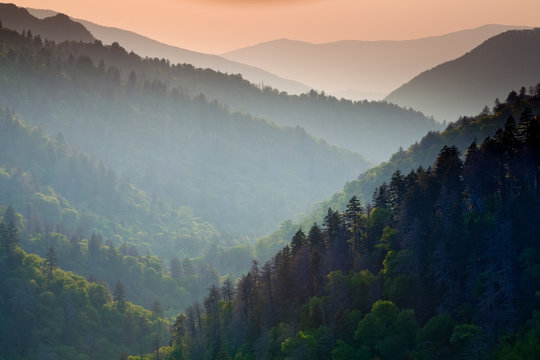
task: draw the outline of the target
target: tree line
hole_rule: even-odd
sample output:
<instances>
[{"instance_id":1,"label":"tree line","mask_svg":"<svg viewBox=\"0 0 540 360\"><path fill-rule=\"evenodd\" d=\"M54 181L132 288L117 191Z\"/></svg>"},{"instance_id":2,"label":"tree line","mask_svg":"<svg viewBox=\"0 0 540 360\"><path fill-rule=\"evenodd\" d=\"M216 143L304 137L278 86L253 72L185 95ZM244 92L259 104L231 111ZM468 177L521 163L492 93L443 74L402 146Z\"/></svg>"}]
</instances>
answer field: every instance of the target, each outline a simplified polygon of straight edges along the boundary
<instances>
[{"instance_id":1,"label":"tree line","mask_svg":"<svg viewBox=\"0 0 540 360\"><path fill-rule=\"evenodd\" d=\"M540 221L540 119L525 109L517 122L510 115L502 128L479 144L473 141L463 156L455 146L444 146L432 167L417 169L405 175L396 170L390 182L377 187L370 203L364 207L355 197L351 198L345 211L328 210L321 226L315 224L306 232L300 228L289 243L271 260L263 265L254 262L251 269L231 291L230 284L211 288L202 304L194 304L176 320L173 333L174 345L169 351L169 359L265 358L280 359L370 359L376 357L389 359L416 358L534 358L539 350L538 331L535 325L540 277L537 264L540 259L537 237Z\"/></svg>"}]
</instances>

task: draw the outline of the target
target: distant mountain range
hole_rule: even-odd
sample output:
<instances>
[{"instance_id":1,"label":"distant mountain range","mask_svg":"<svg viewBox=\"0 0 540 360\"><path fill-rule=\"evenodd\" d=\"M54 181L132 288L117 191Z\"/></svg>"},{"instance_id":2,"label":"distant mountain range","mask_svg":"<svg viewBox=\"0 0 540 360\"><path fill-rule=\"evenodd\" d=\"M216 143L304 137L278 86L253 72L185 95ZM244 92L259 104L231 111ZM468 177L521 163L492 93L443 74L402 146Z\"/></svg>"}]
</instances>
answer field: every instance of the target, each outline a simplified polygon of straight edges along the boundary
<instances>
[{"instance_id":1,"label":"distant mountain range","mask_svg":"<svg viewBox=\"0 0 540 360\"><path fill-rule=\"evenodd\" d=\"M195 213L214 225L219 232L228 236L259 235L274 228L280 221L308 208L313 202L321 200L346 181L368 167L368 163L358 154L331 146L314 138L300 128L285 128L247 114L232 113L224 106L201 95L194 97L187 96L171 81L167 84L152 76L155 68L169 78L186 73L203 79L217 80L221 78L234 89L235 77L186 66L170 66L163 61L143 59L127 52L116 44L108 46L98 43L67 42L42 44L36 37L23 36L9 29L0 28L0 46L10 49L11 57L0 51L0 90L2 104L17 111L30 126L38 125L53 137L60 132L66 140L88 155L98 159L145 192L167 200L174 207L190 206Z\"/></svg>"},{"instance_id":2,"label":"distant mountain range","mask_svg":"<svg viewBox=\"0 0 540 360\"><path fill-rule=\"evenodd\" d=\"M507 30L524 27L497 25L486 25L473 29L460 31L444 35L404 41L361 41L355 40L316 44L306 42L284 39L266 42L222 54L225 58L258 67L283 77L309 84L318 90L322 90L335 96L353 99L380 99L416 75L443 62L457 58L489 38Z\"/></svg>"},{"instance_id":3,"label":"distant mountain range","mask_svg":"<svg viewBox=\"0 0 540 360\"><path fill-rule=\"evenodd\" d=\"M81 19L73 19L88 29L95 37L107 45L116 42L120 43L126 50L134 52L142 56L162 58L168 59L172 63L190 64L196 67L205 68L210 68L217 71L232 74L240 74L244 78L257 85L264 85L273 87L291 94L298 94L309 91L310 87L299 82L286 79L249 65L226 59L220 56L202 53L189 50L165 44L130 31L112 27L103 26ZM50 18L58 13L50 10L32 9L26 9L33 15L38 18Z\"/></svg>"},{"instance_id":4,"label":"distant mountain range","mask_svg":"<svg viewBox=\"0 0 540 360\"><path fill-rule=\"evenodd\" d=\"M249 114L272 121L277 124L294 127L299 126L315 137L324 139L333 145L340 146L361 154L371 161L377 162L386 160L388 156L400 147L406 147L413 143L428 130L435 130L440 127L433 119L429 119L419 112L407 110L382 102L352 102L348 100L340 100L313 91L298 95L288 95L278 89L266 87L262 89L238 76L233 76L217 73L212 70L204 70L190 64L177 66L173 69L167 68L165 61L158 61L159 65L152 60L145 62L134 61L138 56L128 54L122 47L118 46L108 50L95 44L85 44L82 48L96 60L101 59L108 65L118 67L126 80L131 70L149 80L159 80L172 88L176 87L188 96L194 97L203 94L209 100L215 100L228 106L230 110ZM82 21L99 38L103 39L108 36L108 42L118 41L124 46L123 36L128 35L140 40L141 36L118 29L105 28ZM56 13L48 10L31 10L36 16L45 17ZM160 44L147 38L145 41ZM98 33L103 30L105 35ZM96 30L91 26L97 26Z\"/></svg>"},{"instance_id":5,"label":"distant mountain range","mask_svg":"<svg viewBox=\"0 0 540 360\"><path fill-rule=\"evenodd\" d=\"M3 26L20 32L24 30L29 31L35 34L39 34L43 38L58 42L67 41L76 41L91 42L95 40L91 33L81 24L71 20L67 15L55 13L52 16L42 19L37 18L29 13L26 9L18 7L13 4L0 4L0 19Z\"/></svg>"},{"instance_id":6,"label":"distant mountain range","mask_svg":"<svg viewBox=\"0 0 540 360\"><path fill-rule=\"evenodd\" d=\"M511 88L517 90L523 86L528 87L540 83L540 28L530 30L518 30L505 32L489 39L468 53L457 59L440 65L419 75L390 94L386 100L402 106L415 108L435 117L440 120L455 120L461 115L478 114L485 105L492 106L494 99L499 98L502 103Z\"/></svg>"}]
</instances>

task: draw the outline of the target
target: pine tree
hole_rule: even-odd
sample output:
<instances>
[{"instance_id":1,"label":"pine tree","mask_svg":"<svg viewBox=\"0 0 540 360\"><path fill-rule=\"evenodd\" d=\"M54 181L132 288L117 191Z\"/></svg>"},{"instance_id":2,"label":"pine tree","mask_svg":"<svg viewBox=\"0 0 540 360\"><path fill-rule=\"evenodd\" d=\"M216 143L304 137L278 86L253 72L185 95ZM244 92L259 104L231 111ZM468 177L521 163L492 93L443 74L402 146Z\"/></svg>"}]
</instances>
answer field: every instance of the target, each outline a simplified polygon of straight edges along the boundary
<instances>
[{"instance_id":1,"label":"pine tree","mask_svg":"<svg viewBox=\"0 0 540 360\"><path fill-rule=\"evenodd\" d=\"M47 279L52 280L54 272L54 271L58 266L58 259L57 254L55 248L51 245L48 250L46 255L47 267Z\"/></svg>"},{"instance_id":2,"label":"pine tree","mask_svg":"<svg viewBox=\"0 0 540 360\"><path fill-rule=\"evenodd\" d=\"M118 309L123 312L125 309L126 302L125 295L125 290L123 284L119 281L117 281L113 293L113 298L116 303Z\"/></svg>"},{"instance_id":3,"label":"pine tree","mask_svg":"<svg viewBox=\"0 0 540 360\"><path fill-rule=\"evenodd\" d=\"M304 233L301 228L295 233L291 241L291 247L293 254L297 252L300 248L306 244L306 237Z\"/></svg>"},{"instance_id":4,"label":"pine tree","mask_svg":"<svg viewBox=\"0 0 540 360\"><path fill-rule=\"evenodd\" d=\"M314 223L311 228L308 234L307 240L311 248L315 249L319 249L322 247L323 243L323 237L322 232L320 228L317 224L318 223Z\"/></svg>"}]
</instances>

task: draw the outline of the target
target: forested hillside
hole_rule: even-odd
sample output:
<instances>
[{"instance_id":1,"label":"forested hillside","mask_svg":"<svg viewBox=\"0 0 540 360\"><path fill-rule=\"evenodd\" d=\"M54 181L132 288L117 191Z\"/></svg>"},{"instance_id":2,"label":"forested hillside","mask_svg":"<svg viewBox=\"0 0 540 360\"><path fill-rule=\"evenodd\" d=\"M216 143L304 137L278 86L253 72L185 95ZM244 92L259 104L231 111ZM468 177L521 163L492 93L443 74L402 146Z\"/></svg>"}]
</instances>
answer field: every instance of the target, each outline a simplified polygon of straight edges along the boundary
<instances>
[{"instance_id":1,"label":"forested hillside","mask_svg":"<svg viewBox=\"0 0 540 360\"><path fill-rule=\"evenodd\" d=\"M511 91L504 102L499 102L491 109L486 108L480 115L469 117L462 117L455 122L449 124L443 132L430 132L419 141L407 149L398 151L387 161L364 172L356 179L348 182L341 191L336 193L327 200L315 205L312 210L297 223L290 221L283 222L278 230L269 235L259 239L255 247L258 258L264 261L268 259L291 238L299 225L308 228L315 222L321 222L329 207L342 211L346 209L347 202L354 196L363 202L369 202L376 187L391 181L392 176L397 169L403 174L407 174L420 166L427 167L433 163L438 155L439 149L446 145L455 146L463 153L472 141L481 141L489 136L493 136L498 128L503 126L509 115L518 121L523 117L540 115L540 83L529 94L523 87L519 92Z\"/></svg>"},{"instance_id":2,"label":"forested hillside","mask_svg":"<svg viewBox=\"0 0 540 360\"><path fill-rule=\"evenodd\" d=\"M150 251L161 256L197 256L210 243L218 240L219 234L211 225L194 216L190 208L174 208L163 200L148 195L117 175L114 171L70 147L60 135L53 139L46 136L41 129L26 126L18 116L7 110L0 108L0 205L12 205L25 216L29 232L45 233L54 231L81 236L90 236L93 232L100 233L107 239L114 240L117 246L124 243L128 246L136 246L141 253Z\"/></svg>"},{"instance_id":3,"label":"forested hillside","mask_svg":"<svg viewBox=\"0 0 540 360\"><path fill-rule=\"evenodd\" d=\"M168 352L168 359L211 359L224 358L249 359L449 359L535 359L540 351L538 321L540 281L538 266L540 251L537 236L540 229L540 117L525 111L517 124L512 116L507 116L503 128L479 143L471 142L463 156L456 146L443 146L432 167L420 167L404 176L396 170L390 183L376 188L371 205L362 204L356 197L350 199L344 212L328 209L322 226L314 225L308 230L298 229L291 242L263 266L255 263L234 289L212 287L202 305L195 304L176 319L173 336L174 348Z\"/></svg>"},{"instance_id":4,"label":"forested hillside","mask_svg":"<svg viewBox=\"0 0 540 360\"><path fill-rule=\"evenodd\" d=\"M454 60L441 64L423 72L395 90L386 97L387 101L406 107L412 107L429 115L433 115L439 121L451 121L459 116L479 113L485 105L490 105L495 98L502 99L509 89L525 86L527 89L540 81L540 69L537 65L540 61L540 27L529 30L511 30L490 38L466 54Z\"/></svg>"},{"instance_id":5,"label":"forested hillside","mask_svg":"<svg viewBox=\"0 0 540 360\"><path fill-rule=\"evenodd\" d=\"M326 139L330 144L350 149L363 155L369 160L376 162L384 161L401 146L405 147L410 145L429 130L438 130L440 125L417 111L403 109L397 106L383 102L341 100L315 91L300 95L289 95L280 88L274 89L264 82L253 84L243 79L241 75L231 73L232 69L227 74L208 69L197 68L202 65L183 64L187 61L176 64L178 58L171 53L167 52L168 59L142 59L132 52L128 53L114 41L110 47L105 47L98 43L66 43L58 47L58 51L65 60L71 54L76 58L82 55L89 56L96 66L102 58L107 66L113 66L118 69L123 80L127 81L130 74L134 70L139 80L151 82L159 80L171 89L176 87L182 92L192 97L203 93L209 101L217 100L236 111L246 112L254 116L264 118L277 124L295 127L300 126L313 136ZM116 39L122 46L121 39Z\"/></svg>"},{"instance_id":6,"label":"forested hillside","mask_svg":"<svg viewBox=\"0 0 540 360\"><path fill-rule=\"evenodd\" d=\"M49 135L61 132L64 139L114 169L119 175L157 198L163 198L176 207L187 205L193 208L195 213L215 225L220 232L230 237L261 234L273 228L279 221L307 208L313 202L322 199L368 166L360 155L330 146L313 138L300 128L280 128L266 121L230 111L219 103L208 101L203 95L192 98L158 80L149 80L133 72L127 74L99 59L105 54L138 64L154 64L173 71L165 61L143 61L134 54L128 54L117 45L106 47L100 44L65 43L58 45L28 35L24 37L6 29L0 29L1 50L0 55L0 90L3 104L19 112L27 123L41 126ZM94 59L82 54L86 48L93 48Z\"/></svg>"},{"instance_id":7,"label":"forested hillside","mask_svg":"<svg viewBox=\"0 0 540 360\"><path fill-rule=\"evenodd\" d=\"M222 238L212 226L198 218L187 207L176 209L162 200L149 196L125 180L119 180L113 171L69 147L62 138L50 139L40 129L28 127L15 115L4 109L0 109L0 208L11 205L25 217L18 224L21 245L24 250L44 257L52 246L56 251L59 266L87 278L103 280L111 289L119 280L123 283L127 299L149 309L157 300L169 314L176 314L191 302L200 298L211 284L219 283L220 275L211 262L221 264L228 256L226 248L239 244ZM250 253L241 252L231 259L233 264L219 267L220 272L239 274L238 267L250 262ZM221 251L210 259L207 254L212 252Z\"/></svg>"},{"instance_id":8,"label":"forested hillside","mask_svg":"<svg viewBox=\"0 0 540 360\"><path fill-rule=\"evenodd\" d=\"M2 275L0 279L0 359L115 359L128 354L143 354L167 343L169 338L168 324L160 317L161 313L158 307L151 312L126 301L123 287L120 283L111 290L102 282L90 282L79 276L59 269L54 249L49 251L46 259L25 253L18 245L19 235L16 224L19 220L12 210L4 212L3 220L0 224L0 271Z\"/></svg>"}]
</instances>

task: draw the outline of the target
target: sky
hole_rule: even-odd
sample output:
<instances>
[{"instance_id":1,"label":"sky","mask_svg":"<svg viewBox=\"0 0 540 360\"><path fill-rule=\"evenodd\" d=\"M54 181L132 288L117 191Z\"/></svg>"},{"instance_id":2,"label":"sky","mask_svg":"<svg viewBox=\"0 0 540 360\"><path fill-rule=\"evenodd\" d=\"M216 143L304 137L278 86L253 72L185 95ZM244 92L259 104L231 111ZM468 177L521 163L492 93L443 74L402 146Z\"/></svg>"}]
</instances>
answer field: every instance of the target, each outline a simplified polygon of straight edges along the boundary
<instances>
[{"instance_id":1,"label":"sky","mask_svg":"<svg viewBox=\"0 0 540 360\"><path fill-rule=\"evenodd\" d=\"M284 38L320 43L341 40L403 40L443 34L493 23L509 25L540 26L540 0L150 0L10 0L19 6L53 10L65 13L72 17L133 31L168 44L196 51L217 54L266 41Z\"/></svg>"}]
</instances>

